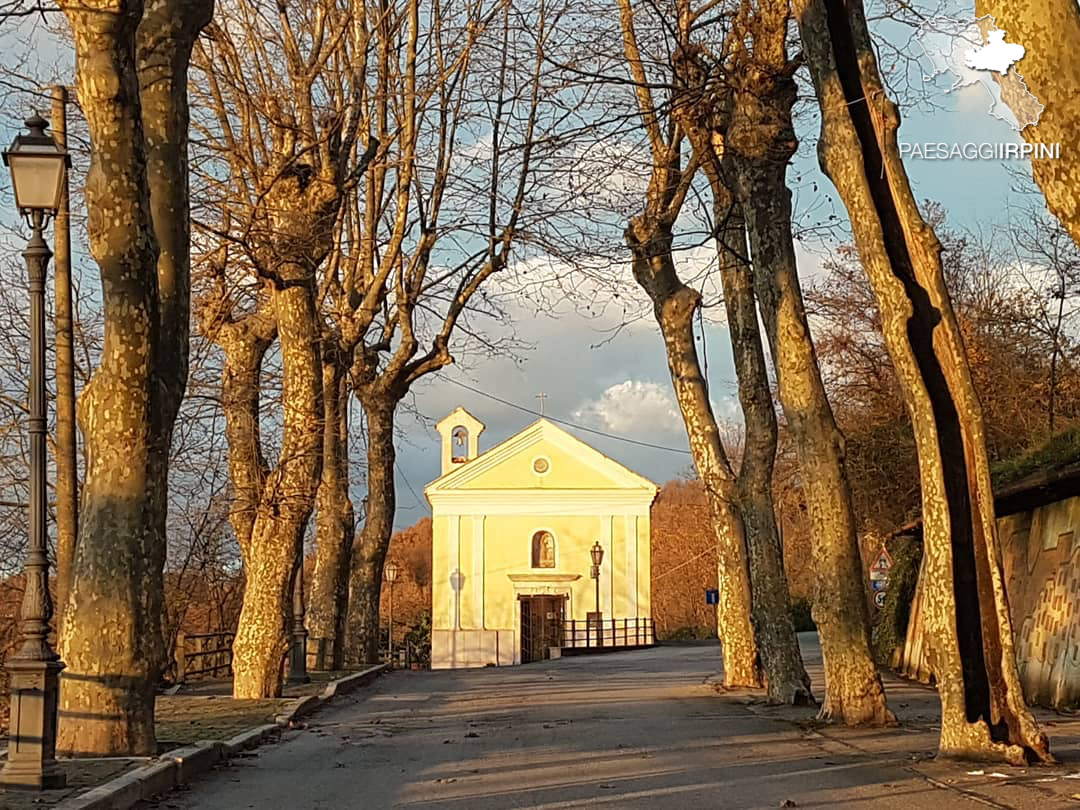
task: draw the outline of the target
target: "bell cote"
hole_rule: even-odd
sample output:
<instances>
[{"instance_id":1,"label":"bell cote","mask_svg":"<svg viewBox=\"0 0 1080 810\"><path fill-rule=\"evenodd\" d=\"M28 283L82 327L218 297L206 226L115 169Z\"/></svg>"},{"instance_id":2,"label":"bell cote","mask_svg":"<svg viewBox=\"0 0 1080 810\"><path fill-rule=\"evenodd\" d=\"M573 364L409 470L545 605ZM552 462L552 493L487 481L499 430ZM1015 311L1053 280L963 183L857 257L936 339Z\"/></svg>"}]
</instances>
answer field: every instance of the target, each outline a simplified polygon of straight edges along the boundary
<instances>
[{"instance_id":1,"label":"bell cote","mask_svg":"<svg viewBox=\"0 0 1080 810\"><path fill-rule=\"evenodd\" d=\"M437 423L436 428L441 436L442 454L441 474L444 474L478 456L478 438L486 426L461 407L457 407L453 412Z\"/></svg>"}]
</instances>

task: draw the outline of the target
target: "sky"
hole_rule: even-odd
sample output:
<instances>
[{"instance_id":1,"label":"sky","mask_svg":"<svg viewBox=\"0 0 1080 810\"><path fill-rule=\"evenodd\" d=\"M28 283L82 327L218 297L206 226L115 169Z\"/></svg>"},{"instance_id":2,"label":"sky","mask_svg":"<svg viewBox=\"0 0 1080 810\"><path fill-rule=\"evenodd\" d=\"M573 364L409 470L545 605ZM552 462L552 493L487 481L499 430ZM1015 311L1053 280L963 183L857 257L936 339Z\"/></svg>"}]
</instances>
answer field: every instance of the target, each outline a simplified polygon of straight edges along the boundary
<instances>
[{"instance_id":1,"label":"sky","mask_svg":"<svg viewBox=\"0 0 1080 810\"><path fill-rule=\"evenodd\" d=\"M433 425L457 406L463 406L487 426L479 445L483 452L530 424L542 407L546 415L580 427L568 429L609 456L659 484L687 473L690 467L686 436L672 393L662 344L654 322L647 316L624 326L621 309L584 311L570 304L542 312L521 303L511 305L515 337L527 346L512 357L471 358L463 367L454 366L417 384L399 420L397 527L404 527L430 513L422 488L439 475L439 439ZM933 71L909 28L887 24L877 29L895 52L917 60L906 65L882 51L882 65L914 99L921 90L934 102L906 106L899 140L909 142L1019 142L1019 135L1009 124L988 114L991 99L978 83L946 93L951 77L939 75L926 85L922 76ZM1010 181L1005 163L993 160L947 161L908 159L905 164L917 198L938 201L947 209L950 225L978 229L1003 221L1009 198ZM739 421L728 335L717 308L710 311L698 341L706 356L711 397L719 419L729 422ZM834 210L843 221L843 208L818 168L814 152L817 122L809 103L798 132L802 145L790 172L797 189L797 208L806 211ZM826 250L818 243L799 245L800 273L808 279L818 272ZM941 0L947 12L970 18L970 5ZM7 177L0 181L0 201L11 204ZM708 261L702 254L687 254L680 259L688 264ZM6 120L0 130L5 142L13 135ZM628 281L628 291L643 305L642 294ZM55 61L52 54L39 52L39 59Z\"/></svg>"}]
</instances>

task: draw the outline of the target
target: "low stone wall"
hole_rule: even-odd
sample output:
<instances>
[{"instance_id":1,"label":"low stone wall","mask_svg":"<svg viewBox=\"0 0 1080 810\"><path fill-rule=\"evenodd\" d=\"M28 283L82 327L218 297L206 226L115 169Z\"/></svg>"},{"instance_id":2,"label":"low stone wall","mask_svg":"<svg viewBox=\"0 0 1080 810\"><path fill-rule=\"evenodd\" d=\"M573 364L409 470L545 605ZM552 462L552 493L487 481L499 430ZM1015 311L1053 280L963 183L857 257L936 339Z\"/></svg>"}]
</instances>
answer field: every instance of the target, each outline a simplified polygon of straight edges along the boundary
<instances>
[{"instance_id":1,"label":"low stone wall","mask_svg":"<svg viewBox=\"0 0 1080 810\"><path fill-rule=\"evenodd\" d=\"M508 666L515 664L514 630L479 630L471 629L455 630L433 629L431 635L431 669L482 667L491 665L500 666Z\"/></svg>"},{"instance_id":2,"label":"low stone wall","mask_svg":"<svg viewBox=\"0 0 1080 810\"><path fill-rule=\"evenodd\" d=\"M1080 497L1074 496L1002 517L997 521L1021 682L1028 702L1059 709L1080 707ZM933 678L922 627L920 600L922 573L913 603L905 641L896 669L903 675L927 682Z\"/></svg>"}]
</instances>

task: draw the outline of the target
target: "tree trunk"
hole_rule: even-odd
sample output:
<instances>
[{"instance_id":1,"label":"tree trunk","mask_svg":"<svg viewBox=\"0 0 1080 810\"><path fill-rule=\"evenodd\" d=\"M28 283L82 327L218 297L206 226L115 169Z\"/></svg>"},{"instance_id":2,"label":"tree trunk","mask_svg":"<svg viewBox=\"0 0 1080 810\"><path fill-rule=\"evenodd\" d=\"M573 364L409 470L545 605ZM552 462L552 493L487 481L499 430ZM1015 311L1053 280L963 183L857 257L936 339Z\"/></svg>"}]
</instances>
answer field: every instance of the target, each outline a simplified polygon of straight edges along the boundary
<instances>
[{"instance_id":1,"label":"tree trunk","mask_svg":"<svg viewBox=\"0 0 1080 810\"><path fill-rule=\"evenodd\" d=\"M57 614L54 620L56 628L62 624L62 613L69 592L78 527L78 478L75 376L70 237L69 182L65 177L63 193L54 223L54 266L55 300L54 305L56 374L56 443L55 462ZM55 85L52 90L52 135L62 149L66 148L68 91L63 85Z\"/></svg>"},{"instance_id":2,"label":"tree trunk","mask_svg":"<svg viewBox=\"0 0 1080 810\"><path fill-rule=\"evenodd\" d=\"M777 444L777 423L767 374L753 290L753 276L744 256L745 230L742 212L723 205L726 190L714 185L715 222L728 222L717 236L720 271L745 431L744 452L738 476L738 490L749 558L753 623L770 703L804 704L813 702L810 679L805 670L792 619L790 599L773 503L772 480Z\"/></svg>"},{"instance_id":3,"label":"tree trunk","mask_svg":"<svg viewBox=\"0 0 1080 810\"><path fill-rule=\"evenodd\" d=\"M319 349L320 319L315 307L314 272L305 265L285 265L274 282L273 299L283 370L283 437L277 466L265 479L248 542L242 545L245 570L245 592L233 647L234 697L253 699L280 696L283 683L283 661L289 645L287 620L291 612L293 574L302 556L304 531L312 511L321 473L323 434L316 428L323 416L322 368Z\"/></svg>"},{"instance_id":4,"label":"tree trunk","mask_svg":"<svg viewBox=\"0 0 1080 810\"><path fill-rule=\"evenodd\" d=\"M710 95L704 85L707 75L692 49L685 49L676 58L676 71L687 92L674 106L673 115L687 135L712 190L716 246L745 431L744 452L736 484L749 561L752 622L770 702L792 704L814 702L793 625L789 594L773 502L772 483L778 430L759 328L751 269L746 259L746 231L741 209L734 205L713 136L716 129L723 130L727 107L723 102L727 94Z\"/></svg>"},{"instance_id":5,"label":"tree trunk","mask_svg":"<svg viewBox=\"0 0 1080 810\"><path fill-rule=\"evenodd\" d=\"M347 364L333 335L324 342L323 359L324 418L323 425L323 468L316 501L316 557L306 616L309 648L315 653L312 669L341 669L344 664L344 646L350 565L354 526L353 506L349 496L348 427L347 409L349 393L346 383Z\"/></svg>"},{"instance_id":6,"label":"tree trunk","mask_svg":"<svg viewBox=\"0 0 1080 810\"><path fill-rule=\"evenodd\" d=\"M835 423L821 378L798 281L791 231L790 193L785 184L786 163L756 167L740 166L740 195L747 212L756 291L778 379L779 396L798 459L802 486L810 517L815 583L812 612L820 637L825 670L825 695L819 718L839 721L849 725L882 724L894 722L870 649L869 621L857 535L844 460L844 440Z\"/></svg>"},{"instance_id":7,"label":"tree trunk","mask_svg":"<svg viewBox=\"0 0 1080 810\"><path fill-rule=\"evenodd\" d=\"M1036 126L1027 126L1021 132L1028 144L1060 145L1060 156L1055 159L1031 155L1034 178L1043 191L1050 210L1062 223L1076 243L1080 245L1080 152L1074 147L1076 134L1080 129L1080 110L1075 101L1080 94L1080 9L1075 0L975 0L975 16L993 15L996 27L1006 32L1006 42L1024 45L1025 55L1006 77L993 74L1001 86L1003 101L1011 107L1017 104L1017 95L1024 93L1015 77L1018 69L1028 90L1044 106Z\"/></svg>"},{"instance_id":8,"label":"tree trunk","mask_svg":"<svg viewBox=\"0 0 1080 810\"><path fill-rule=\"evenodd\" d=\"M229 473L231 487L230 522L241 549L250 542L256 514L269 469L262 452L260 430L260 378L263 359L276 335L276 324L273 318L258 311L238 321L225 323L209 335L223 348L225 361L222 376L222 404L225 420Z\"/></svg>"},{"instance_id":9,"label":"tree trunk","mask_svg":"<svg viewBox=\"0 0 1080 810\"><path fill-rule=\"evenodd\" d=\"M723 448L698 358L693 332L693 318L701 301L699 293L678 281L671 253L671 230L646 223L636 217L624 234L632 253L632 266L635 277L653 301L654 313L663 337L675 393L684 421L695 466L708 495L717 545L719 596L717 611L718 633L723 645L724 686L761 686L762 680L751 618L751 593L743 518L739 508L739 487Z\"/></svg>"},{"instance_id":10,"label":"tree trunk","mask_svg":"<svg viewBox=\"0 0 1080 810\"><path fill-rule=\"evenodd\" d=\"M396 506L394 476L396 452L394 444L394 416L398 399L380 390L361 394L367 425L367 461L368 495L364 524L357 536L353 549L348 606L347 658L350 664L372 664L378 662L380 636L379 607L383 567L392 532Z\"/></svg>"},{"instance_id":11,"label":"tree trunk","mask_svg":"<svg viewBox=\"0 0 1080 810\"><path fill-rule=\"evenodd\" d=\"M168 455L172 426L187 379L188 223L186 74L192 43L212 14L212 4L201 0L158 0L147 5L145 26L143 3L122 1L106 12L75 4L62 3L76 42L78 95L90 131L92 164L86 185L91 250L101 269L106 334L101 362L78 405L86 446L87 464L81 525L61 638L61 653L67 665L61 697L58 749L73 754L156 754L153 719L155 687L166 661L162 634ZM156 227L167 254L160 263Z\"/></svg>"},{"instance_id":12,"label":"tree trunk","mask_svg":"<svg viewBox=\"0 0 1080 810\"><path fill-rule=\"evenodd\" d=\"M814 561L815 589L812 608L822 646L826 687L820 718L854 725L894 723L871 652L868 611L849 484L844 463L844 439L837 427L823 385L802 298L796 266L791 223L792 211L785 173L796 146L791 114L797 91L786 53L787 10L777 5L776 13L764 13L750 20L751 44L735 86L733 114L726 138L739 199L747 220L755 288L777 376L779 397L795 447L810 519Z\"/></svg>"},{"instance_id":13,"label":"tree trunk","mask_svg":"<svg viewBox=\"0 0 1080 810\"><path fill-rule=\"evenodd\" d=\"M900 119L881 82L861 3L856 0L796 0L795 11L822 112L821 163L846 204L862 262L870 277L881 312L885 340L896 369L911 417L917 445L923 498L925 571L924 614L942 709L940 748L942 754L976 758L1004 758L1012 762L1051 759L1048 742L1025 704L1015 663L1011 622L1005 593L981 411L971 380L960 333L944 283L940 260L940 243L919 212L899 156L896 137Z\"/></svg>"},{"instance_id":14,"label":"tree trunk","mask_svg":"<svg viewBox=\"0 0 1080 810\"><path fill-rule=\"evenodd\" d=\"M156 242L150 218L134 44L142 9L139 3L121 3L116 12L97 12L80 5L64 5L76 42L78 94L92 140L91 167L86 184L90 248L101 269L106 331L101 361L79 402L79 416L85 438L87 463L80 539L77 544L68 601L63 612L60 653L67 666L62 682L57 750L69 755L156 754L153 720L154 689L164 658L161 632L163 539L155 513L165 505L154 500L153 369L157 338Z\"/></svg>"}]
</instances>

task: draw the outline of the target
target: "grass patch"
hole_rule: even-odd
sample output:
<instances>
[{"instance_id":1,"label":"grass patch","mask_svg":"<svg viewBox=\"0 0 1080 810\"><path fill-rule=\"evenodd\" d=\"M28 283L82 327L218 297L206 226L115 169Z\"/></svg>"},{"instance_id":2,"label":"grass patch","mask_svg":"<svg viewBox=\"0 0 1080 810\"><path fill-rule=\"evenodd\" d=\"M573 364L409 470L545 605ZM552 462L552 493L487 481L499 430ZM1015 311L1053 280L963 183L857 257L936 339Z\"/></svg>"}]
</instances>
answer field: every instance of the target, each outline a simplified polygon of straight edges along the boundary
<instances>
[{"instance_id":1,"label":"grass patch","mask_svg":"<svg viewBox=\"0 0 1080 810\"><path fill-rule=\"evenodd\" d=\"M254 727L273 722L275 715L285 710L293 699L289 698L258 700L237 700L230 697L212 696L158 696L156 701L155 722L157 736L160 740L186 744L204 740L223 740Z\"/></svg>"},{"instance_id":2,"label":"grass patch","mask_svg":"<svg viewBox=\"0 0 1080 810\"><path fill-rule=\"evenodd\" d=\"M1080 462L1080 424L1052 436L1045 444L1013 458L1000 461L991 466L991 476L994 488L1005 487L1018 481L1039 470L1050 470Z\"/></svg>"}]
</instances>

